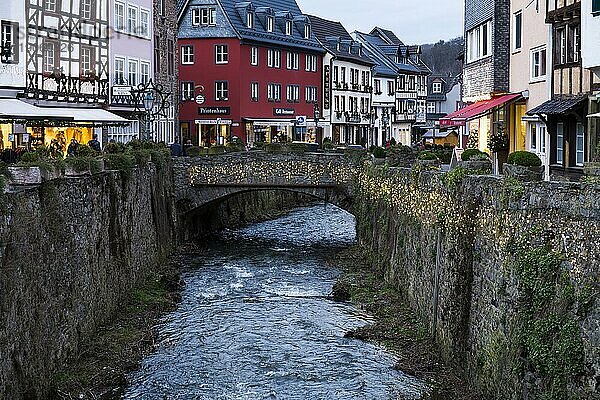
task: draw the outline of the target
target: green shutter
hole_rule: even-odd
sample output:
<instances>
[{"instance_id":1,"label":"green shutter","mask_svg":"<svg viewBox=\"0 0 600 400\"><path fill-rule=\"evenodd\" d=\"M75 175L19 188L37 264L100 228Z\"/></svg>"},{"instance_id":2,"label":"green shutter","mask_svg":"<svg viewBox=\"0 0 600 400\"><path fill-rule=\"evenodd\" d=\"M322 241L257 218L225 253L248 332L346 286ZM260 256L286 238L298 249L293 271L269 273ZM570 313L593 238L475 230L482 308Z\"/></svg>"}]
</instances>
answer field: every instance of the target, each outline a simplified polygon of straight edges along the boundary
<instances>
[{"instance_id":1,"label":"green shutter","mask_svg":"<svg viewBox=\"0 0 600 400\"><path fill-rule=\"evenodd\" d=\"M592 0L592 12L600 12L600 0Z\"/></svg>"}]
</instances>

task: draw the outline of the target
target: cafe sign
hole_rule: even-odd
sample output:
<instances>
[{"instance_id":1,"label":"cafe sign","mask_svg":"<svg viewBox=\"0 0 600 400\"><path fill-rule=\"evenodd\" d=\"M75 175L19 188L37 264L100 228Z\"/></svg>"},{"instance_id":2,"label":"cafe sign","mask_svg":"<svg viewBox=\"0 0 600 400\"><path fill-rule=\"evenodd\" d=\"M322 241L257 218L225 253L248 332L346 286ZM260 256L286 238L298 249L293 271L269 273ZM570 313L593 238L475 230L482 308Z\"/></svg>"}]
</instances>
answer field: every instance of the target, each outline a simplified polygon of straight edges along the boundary
<instances>
[{"instance_id":1,"label":"cafe sign","mask_svg":"<svg viewBox=\"0 0 600 400\"><path fill-rule=\"evenodd\" d=\"M273 111L274 116L294 116L295 114L295 110L292 108L274 108Z\"/></svg>"}]
</instances>

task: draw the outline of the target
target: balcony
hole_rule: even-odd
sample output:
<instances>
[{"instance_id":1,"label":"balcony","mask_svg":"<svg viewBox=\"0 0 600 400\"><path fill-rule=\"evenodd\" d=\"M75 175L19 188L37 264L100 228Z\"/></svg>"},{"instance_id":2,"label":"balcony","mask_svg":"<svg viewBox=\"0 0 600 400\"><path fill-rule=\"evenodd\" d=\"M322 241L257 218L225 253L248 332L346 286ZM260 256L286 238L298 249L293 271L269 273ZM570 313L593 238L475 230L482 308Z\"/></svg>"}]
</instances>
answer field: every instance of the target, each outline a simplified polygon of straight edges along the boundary
<instances>
[{"instance_id":1,"label":"balcony","mask_svg":"<svg viewBox=\"0 0 600 400\"><path fill-rule=\"evenodd\" d=\"M28 72L26 85L25 96L31 98L69 102L96 103L106 103L108 100L109 84L107 79L101 79L94 75L75 77L66 75L60 71L42 73L32 72Z\"/></svg>"}]
</instances>

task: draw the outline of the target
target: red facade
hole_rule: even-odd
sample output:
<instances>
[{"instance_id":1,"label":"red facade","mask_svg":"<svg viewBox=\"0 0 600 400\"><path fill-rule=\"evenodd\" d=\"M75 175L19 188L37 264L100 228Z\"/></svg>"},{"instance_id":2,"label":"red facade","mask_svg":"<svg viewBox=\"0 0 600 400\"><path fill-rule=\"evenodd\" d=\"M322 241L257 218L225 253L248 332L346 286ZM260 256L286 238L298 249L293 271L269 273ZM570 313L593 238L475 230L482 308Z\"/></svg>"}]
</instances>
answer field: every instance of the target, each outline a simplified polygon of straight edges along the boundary
<instances>
[{"instance_id":1,"label":"red facade","mask_svg":"<svg viewBox=\"0 0 600 400\"><path fill-rule=\"evenodd\" d=\"M314 103L307 101L306 87L316 88L316 100L321 99L322 89L322 53L307 53L316 58L316 68L306 72L307 55L306 51L249 44L242 44L239 39L227 39L212 38L208 39L179 39L180 53L183 61L183 46L193 46L194 65L180 64L180 83L193 82L195 89L192 96L180 99L180 114L181 132L184 143L189 139L195 145L206 146L225 143L233 136L237 136L245 143L257 141L276 141L287 135L287 140L305 140L307 129L314 125ZM216 47L227 44L228 60L226 64L217 64ZM268 100L268 88L269 84L280 84L280 101ZM228 88L227 99L217 100L216 82L226 81ZM278 68L268 66L268 50L279 50L280 60ZM297 69L287 69L288 51L298 55ZM298 85L297 93L298 101L288 101L287 85ZM296 116L306 116L308 120L308 127L301 127L295 124ZM252 47L258 49L258 65L252 65ZM258 97L253 100L252 91L253 82L258 88ZM198 94L202 97L199 104L195 101Z\"/></svg>"}]
</instances>

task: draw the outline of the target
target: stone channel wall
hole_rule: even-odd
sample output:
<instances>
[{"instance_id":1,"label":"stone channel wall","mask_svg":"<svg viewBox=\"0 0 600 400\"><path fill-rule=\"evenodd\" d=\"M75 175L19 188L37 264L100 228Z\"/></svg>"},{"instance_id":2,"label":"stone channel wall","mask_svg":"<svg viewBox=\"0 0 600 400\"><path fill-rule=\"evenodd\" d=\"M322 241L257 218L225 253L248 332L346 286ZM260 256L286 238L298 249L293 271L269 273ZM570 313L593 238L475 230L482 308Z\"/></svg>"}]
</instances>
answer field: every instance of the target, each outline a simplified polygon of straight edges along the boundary
<instances>
[{"instance_id":1,"label":"stone channel wall","mask_svg":"<svg viewBox=\"0 0 600 400\"><path fill-rule=\"evenodd\" d=\"M158 170L151 163L146 167L134 169L131 174L108 172L90 177L53 180L34 187L0 195L0 350L0 399L47 398L53 372L78 351L79 344L91 337L98 325L108 320L140 281L163 265L175 242L175 222L172 181L170 168Z\"/></svg>"},{"instance_id":2,"label":"stone channel wall","mask_svg":"<svg viewBox=\"0 0 600 400\"><path fill-rule=\"evenodd\" d=\"M462 176L458 173L419 172L415 170L369 167L357 179L355 211L359 241L389 282L401 290L409 303L433 331L445 359L463 368L488 399L534 399L597 398L600 384L600 304L598 297L600 240L600 187L594 185L563 183L521 183L515 180L484 176Z\"/></svg>"}]
</instances>

